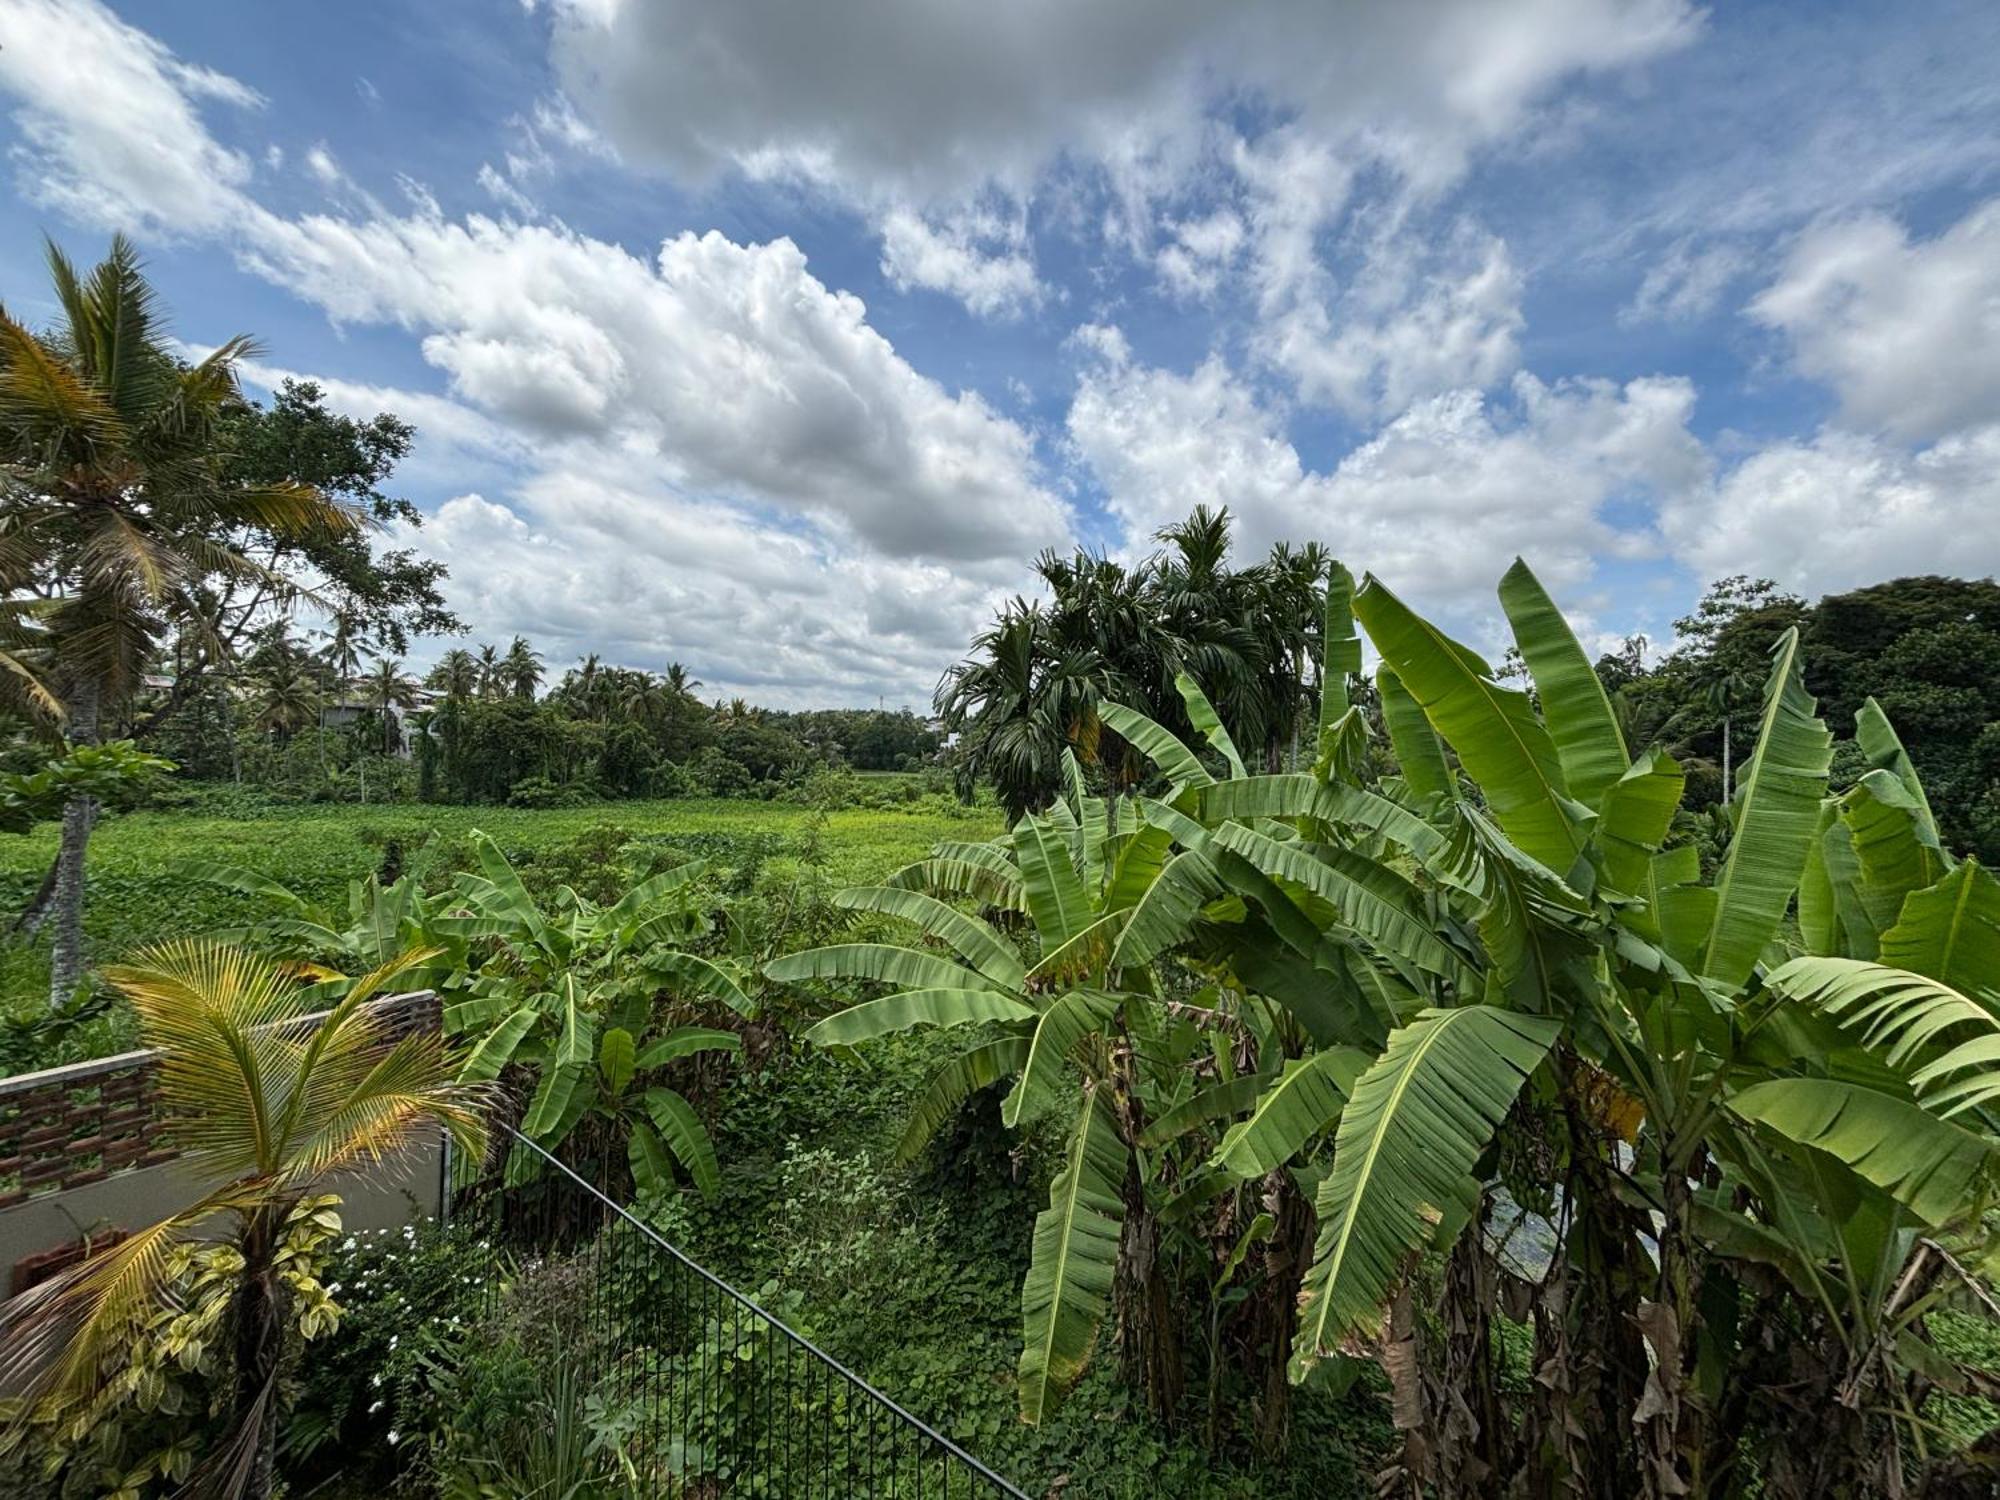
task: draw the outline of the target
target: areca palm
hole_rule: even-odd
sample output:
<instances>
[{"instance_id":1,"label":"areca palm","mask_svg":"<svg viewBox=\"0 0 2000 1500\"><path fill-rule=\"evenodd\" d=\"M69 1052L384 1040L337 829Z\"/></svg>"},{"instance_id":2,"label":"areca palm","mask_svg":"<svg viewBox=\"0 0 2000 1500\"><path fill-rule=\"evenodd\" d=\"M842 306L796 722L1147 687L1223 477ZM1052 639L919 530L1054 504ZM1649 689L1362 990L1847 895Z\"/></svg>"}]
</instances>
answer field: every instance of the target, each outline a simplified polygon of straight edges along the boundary
<instances>
[{"instance_id":1,"label":"areca palm","mask_svg":"<svg viewBox=\"0 0 2000 1500\"><path fill-rule=\"evenodd\" d=\"M173 621L198 617L197 591L204 578L254 578L280 600L296 592L291 584L213 538L233 528L287 537L350 530L360 523L352 513L306 485L226 483L217 446L222 418L241 401L236 371L255 346L246 338L231 339L193 366L178 361L166 342L156 298L129 243L118 236L102 264L83 274L52 244L47 257L60 314L55 327L41 335L0 311L0 586L11 597L45 600L49 685L66 709L66 732L74 743L95 743L103 715L134 690L154 647ZM81 798L65 810L56 882L51 999L64 999L82 977L83 864L95 809Z\"/></svg>"},{"instance_id":2,"label":"areca palm","mask_svg":"<svg viewBox=\"0 0 2000 1500\"><path fill-rule=\"evenodd\" d=\"M41 1418L87 1410L112 1349L162 1303L173 1250L226 1220L242 1261L234 1292L235 1387L228 1400L232 1432L203 1465L204 1475L230 1493L269 1496L282 1396L284 1334L293 1285L281 1255L287 1224L299 1206L316 1201L337 1172L381 1163L439 1126L475 1161L484 1149L480 1090L455 1081L453 1065L436 1034L395 1035L368 1002L407 962L401 958L354 985L315 1028L297 1025L312 1007L306 986L282 963L210 941L183 940L148 949L105 975L134 1005L145 1040L159 1051L158 1094L170 1128L208 1179L223 1183L196 1202L9 1302L0 1311L0 1385Z\"/></svg>"}]
</instances>

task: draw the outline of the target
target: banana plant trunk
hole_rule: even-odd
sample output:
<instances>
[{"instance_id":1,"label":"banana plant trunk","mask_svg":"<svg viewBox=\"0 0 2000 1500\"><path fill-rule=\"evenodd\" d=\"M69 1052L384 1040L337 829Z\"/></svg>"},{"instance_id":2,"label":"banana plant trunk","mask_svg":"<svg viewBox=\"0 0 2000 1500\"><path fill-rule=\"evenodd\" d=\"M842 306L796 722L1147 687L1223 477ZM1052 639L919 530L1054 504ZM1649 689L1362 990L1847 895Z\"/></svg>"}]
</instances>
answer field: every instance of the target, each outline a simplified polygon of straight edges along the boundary
<instances>
[{"instance_id":1,"label":"banana plant trunk","mask_svg":"<svg viewBox=\"0 0 2000 1500\"><path fill-rule=\"evenodd\" d=\"M86 851L98 811L95 799L75 794L64 805L61 822L60 843L50 900L55 920L51 962L49 1003L53 1009L69 1001L84 977L83 919ZM79 684L68 702L68 738L72 745L95 745L98 739L100 695L95 681Z\"/></svg>"}]
</instances>

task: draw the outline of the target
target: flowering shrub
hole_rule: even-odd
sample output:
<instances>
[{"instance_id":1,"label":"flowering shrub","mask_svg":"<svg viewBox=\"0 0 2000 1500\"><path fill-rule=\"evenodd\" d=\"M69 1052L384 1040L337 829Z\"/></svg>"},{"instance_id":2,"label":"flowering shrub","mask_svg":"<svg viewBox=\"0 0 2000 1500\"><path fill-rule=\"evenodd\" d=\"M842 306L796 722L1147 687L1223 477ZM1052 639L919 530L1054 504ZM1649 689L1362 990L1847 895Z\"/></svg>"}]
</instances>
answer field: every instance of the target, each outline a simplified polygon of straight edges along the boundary
<instances>
[{"instance_id":1,"label":"flowering shrub","mask_svg":"<svg viewBox=\"0 0 2000 1500\"><path fill-rule=\"evenodd\" d=\"M437 1371L462 1333L479 1321L487 1301L494 1252L475 1227L427 1224L353 1233L329 1247L324 1272L328 1292L339 1299L342 1312L341 1337L303 1369L285 1436L287 1466L296 1478L314 1475L322 1467L354 1467L370 1460L386 1474L404 1466L411 1451L422 1451L441 1422L434 1395Z\"/></svg>"}]
</instances>

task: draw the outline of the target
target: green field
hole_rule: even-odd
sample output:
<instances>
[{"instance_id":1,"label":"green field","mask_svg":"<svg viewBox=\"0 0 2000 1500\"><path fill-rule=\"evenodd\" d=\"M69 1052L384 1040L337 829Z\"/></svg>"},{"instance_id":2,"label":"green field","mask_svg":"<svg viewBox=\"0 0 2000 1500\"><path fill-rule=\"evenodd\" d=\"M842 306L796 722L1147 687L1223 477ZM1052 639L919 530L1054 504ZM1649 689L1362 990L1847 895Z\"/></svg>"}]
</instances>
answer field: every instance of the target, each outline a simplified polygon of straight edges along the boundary
<instances>
[{"instance_id":1,"label":"green field","mask_svg":"<svg viewBox=\"0 0 2000 1500\"><path fill-rule=\"evenodd\" d=\"M421 805L355 806L310 805L243 817L145 811L105 820L93 837L89 855L86 925L93 962L109 961L146 942L238 925L265 913L247 899L188 878L179 867L189 860L249 865L317 901L340 901L349 882L381 870L413 869L431 884L468 860L467 837L476 829L491 835L531 880L538 861L561 859L568 879L577 861L631 839L707 860L726 876L771 858L812 853L834 886L864 882L921 857L941 838L991 838L1003 825L991 808L962 809L934 798L903 808L818 810L795 804L741 800L620 802L551 810ZM57 830L49 825L28 836L0 839L0 907L16 912L31 898L53 857ZM30 1015L46 1003L47 943L0 946L0 1004L10 1016ZM73 1033L45 1061L63 1061L120 1049L131 1042L122 1018L113 1015Z\"/></svg>"}]
</instances>

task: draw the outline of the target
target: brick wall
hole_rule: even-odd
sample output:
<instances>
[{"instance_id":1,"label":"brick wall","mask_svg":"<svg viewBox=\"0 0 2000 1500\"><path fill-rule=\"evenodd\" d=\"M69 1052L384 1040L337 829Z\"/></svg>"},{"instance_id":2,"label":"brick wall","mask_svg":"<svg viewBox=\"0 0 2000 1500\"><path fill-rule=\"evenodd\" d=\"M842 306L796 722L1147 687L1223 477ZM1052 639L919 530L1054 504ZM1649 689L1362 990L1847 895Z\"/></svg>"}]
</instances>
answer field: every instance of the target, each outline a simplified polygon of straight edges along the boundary
<instances>
[{"instance_id":1,"label":"brick wall","mask_svg":"<svg viewBox=\"0 0 2000 1500\"><path fill-rule=\"evenodd\" d=\"M174 1161L180 1154L158 1113L155 1054L147 1050L0 1080L0 1210L36 1197L85 1186L120 1172ZM387 1016L391 1035L437 1028L441 1012L436 994L428 991L379 999L374 1005ZM316 1014L290 1024L308 1029L321 1018Z\"/></svg>"}]
</instances>

